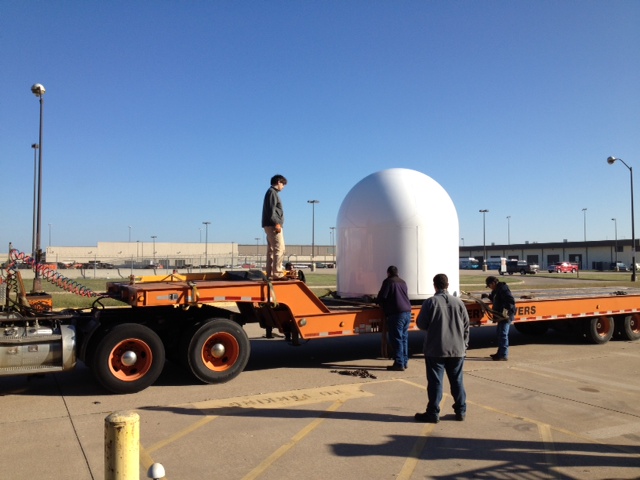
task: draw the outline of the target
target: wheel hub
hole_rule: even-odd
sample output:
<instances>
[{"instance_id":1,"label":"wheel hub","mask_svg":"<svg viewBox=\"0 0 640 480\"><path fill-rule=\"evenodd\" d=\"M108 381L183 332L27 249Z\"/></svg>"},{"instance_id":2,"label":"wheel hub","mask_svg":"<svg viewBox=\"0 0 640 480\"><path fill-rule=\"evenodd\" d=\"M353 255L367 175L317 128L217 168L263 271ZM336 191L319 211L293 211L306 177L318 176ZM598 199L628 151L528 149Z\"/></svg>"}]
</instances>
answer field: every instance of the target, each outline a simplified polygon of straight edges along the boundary
<instances>
[{"instance_id":1,"label":"wheel hub","mask_svg":"<svg viewBox=\"0 0 640 480\"><path fill-rule=\"evenodd\" d=\"M124 352L121 357L121 363L125 366L129 367L130 366L134 366L137 361L137 356L135 352L130 350Z\"/></svg>"},{"instance_id":2,"label":"wheel hub","mask_svg":"<svg viewBox=\"0 0 640 480\"><path fill-rule=\"evenodd\" d=\"M216 343L212 345L210 349L210 353L212 357L217 359L221 358L225 355L226 351L226 349L222 343Z\"/></svg>"}]
</instances>

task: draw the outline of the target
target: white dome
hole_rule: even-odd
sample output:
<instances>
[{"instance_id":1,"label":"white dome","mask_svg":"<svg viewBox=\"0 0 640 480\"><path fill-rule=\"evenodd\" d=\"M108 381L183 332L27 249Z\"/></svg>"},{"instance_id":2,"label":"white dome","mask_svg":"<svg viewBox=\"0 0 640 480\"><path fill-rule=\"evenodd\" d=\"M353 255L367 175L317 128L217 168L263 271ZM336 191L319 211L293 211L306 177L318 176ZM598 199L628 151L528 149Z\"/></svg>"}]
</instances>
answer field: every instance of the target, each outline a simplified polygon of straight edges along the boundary
<instances>
[{"instance_id":1,"label":"white dome","mask_svg":"<svg viewBox=\"0 0 640 480\"><path fill-rule=\"evenodd\" d=\"M410 299L424 299L434 294L433 277L439 273L445 273L449 279L449 293L459 295L459 228L457 212L449 195L438 183L423 173L409 169L395 168L371 174L355 185L346 196L339 210L337 220L337 294L344 299L377 294L389 266L394 265L398 267L400 277L407 281Z\"/></svg>"}]
</instances>

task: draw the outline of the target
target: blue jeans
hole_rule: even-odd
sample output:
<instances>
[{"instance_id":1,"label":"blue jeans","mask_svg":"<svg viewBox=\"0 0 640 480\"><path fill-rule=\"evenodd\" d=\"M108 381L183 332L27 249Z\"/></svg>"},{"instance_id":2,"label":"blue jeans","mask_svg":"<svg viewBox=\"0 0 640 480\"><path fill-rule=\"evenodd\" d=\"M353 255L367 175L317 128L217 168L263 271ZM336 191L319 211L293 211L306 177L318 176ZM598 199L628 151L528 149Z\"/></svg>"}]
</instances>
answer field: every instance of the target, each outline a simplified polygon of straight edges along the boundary
<instances>
[{"instance_id":1,"label":"blue jeans","mask_svg":"<svg viewBox=\"0 0 640 480\"><path fill-rule=\"evenodd\" d=\"M509 337L510 321L504 321L498 322L497 327L497 331L498 349L497 354L502 357L508 358L509 342Z\"/></svg>"},{"instance_id":2,"label":"blue jeans","mask_svg":"<svg viewBox=\"0 0 640 480\"><path fill-rule=\"evenodd\" d=\"M443 379L445 371L450 384L451 394L454 400L453 408L455 413L466 414L466 394L463 383L463 373L464 357L425 357L426 365L427 387L428 402L426 413L439 418L440 408L440 404L443 394Z\"/></svg>"},{"instance_id":3,"label":"blue jeans","mask_svg":"<svg viewBox=\"0 0 640 480\"><path fill-rule=\"evenodd\" d=\"M388 339L390 345L395 352L394 364L407 368L408 362L408 331L411 319L411 312L402 312L402 313L387 315L386 319L387 323Z\"/></svg>"}]
</instances>

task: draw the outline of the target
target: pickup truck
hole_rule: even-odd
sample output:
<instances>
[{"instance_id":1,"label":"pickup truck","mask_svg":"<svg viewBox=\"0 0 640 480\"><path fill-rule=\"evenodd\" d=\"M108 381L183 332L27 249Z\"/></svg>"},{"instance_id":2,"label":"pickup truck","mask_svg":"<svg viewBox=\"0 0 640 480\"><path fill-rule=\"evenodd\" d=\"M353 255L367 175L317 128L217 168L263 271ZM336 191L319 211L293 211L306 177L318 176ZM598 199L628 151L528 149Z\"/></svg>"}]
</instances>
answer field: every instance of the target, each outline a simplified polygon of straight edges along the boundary
<instances>
[{"instance_id":1,"label":"pickup truck","mask_svg":"<svg viewBox=\"0 0 640 480\"><path fill-rule=\"evenodd\" d=\"M536 274L539 269L539 265L535 264L530 264L524 260L508 260L506 263L506 271L509 275L513 275L515 273L520 273L521 275L532 274ZM504 275L505 272L500 271L500 275Z\"/></svg>"},{"instance_id":2,"label":"pickup truck","mask_svg":"<svg viewBox=\"0 0 640 480\"><path fill-rule=\"evenodd\" d=\"M566 262L558 262L553 264L549 265L548 270L549 273L575 273L579 270L578 264L574 263Z\"/></svg>"}]
</instances>

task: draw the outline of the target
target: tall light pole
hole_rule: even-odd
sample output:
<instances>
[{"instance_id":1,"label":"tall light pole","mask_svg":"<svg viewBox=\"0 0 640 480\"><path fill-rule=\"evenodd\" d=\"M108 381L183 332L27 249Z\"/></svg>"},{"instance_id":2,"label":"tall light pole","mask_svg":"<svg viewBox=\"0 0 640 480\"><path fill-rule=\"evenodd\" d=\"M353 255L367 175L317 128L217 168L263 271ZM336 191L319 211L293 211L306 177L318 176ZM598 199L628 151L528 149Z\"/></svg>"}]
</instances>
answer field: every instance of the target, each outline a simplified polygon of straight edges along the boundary
<instances>
[{"instance_id":1,"label":"tall light pole","mask_svg":"<svg viewBox=\"0 0 640 480\"><path fill-rule=\"evenodd\" d=\"M315 204L319 203L319 200L308 200L307 202L311 204L312 204L312 238L311 261L311 269L314 270L314 261L315 239Z\"/></svg>"},{"instance_id":2,"label":"tall light pole","mask_svg":"<svg viewBox=\"0 0 640 480\"><path fill-rule=\"evenodd\" d=\"M631 281L636 282L636 243L635 239L634 216L634 204L633 181L633 171L631 166L627 165L622 159L611 156L607 158L607 163L611 165L615 163L618 160L624 164L629 170L630 174L630 181L631 203L631 215L632 237L632 274Z\"/></svg>"},{"instance_id":3,"label":"tall light pole","mask_svg":"<svg viewBox=\"0 0 640 480\"><path fill-rule=\"evenodd\" d=\"M335 245L335 228L337 227L330 227L331 236L332 254L332 261L335 267L336 258Z\"/></svg>"},{"instance_id":4,"label":"tall light pole","mask_svg":"<svg viewBox=\"0 0 640 480\"><path fill-rule=\"evenodd\" d=\"M132 226L128 226L128 242L131 243L131 232Z\"/></svg>"},{"instance_id":5,"label":"tall light pole","mask_svg":"<svg viewBox=\"0 0 640 480\"><path fill-rule=\"evenodd\" d=\"M33 203L33 220L32 241L32 245L31 254L34 259L36 256L36 232L37 228L36 224L37 218L37 188L38 184L37 167L37 156L39 145L37 144L32 144L31 146L34 150L34 180Z\"/></svg>"},{"instance_id":6,"label":"tall light pole","mask_svg":"<svg viewBox=\"0 0 640 480\"><path fill-rule=\"evenodd\" d=\"M50 248L51 244L51 237L52 225L50 222L48 225L48 245Z\"/></svg>"},{"instance_id":7,"label":"tall light pole","mask_svg":"<svg viewBox=\"0 0 640 480\"><path fill-rule=\"evenodd\" d=\"M209 221L204 221L202 222L205 226L205 266L208 266L208 226L212 223Z\"/></svg>"},{"instance_id":8,"label":"tall light pole","mask_svg":"<svg viewBox=\"0 0 640 480\"><path fill-rule=\"evenodd\" d=\"M585 251L585 263L587 269L588 267L588 248L586 245L587 238L586 233L586 216L587 208L583 208L582 210L584 219L583 222L584 233ZM581 268L583 268L582 265Z\"/></svg>"},{"instance_id":9,"label":"tall light pole","mask_svg":"<svg viewBox=\"0 0 640 480\"><path fill-rule=\"evenodd\" d=\"M486 214L490 211L486 209L482 209L478 211L483 214L483 261L482 270L485 271L487 270L487 264L486 237Z\"/></svg>"},{"instance_id":10,"label":"tall light pole","mask_svg":"<svg viewBox=\"0 0 640 480\"><path fill-rule=\"evenodd\" d=\"M259 237L255 237L256 243L256 264L259 263L259 242L260 238Z\"/></svg>"},{"instance_id":11,"label":"tall light pole","mask_svg":"<svg viewBox=\"0 0 640 480\"><path fill-rule=\"evenodd\" d=\"M40 110L39 135L39 145L37 185L38 185L36 219L35 242L35 256L36 264L40 264L41 260L41 227L42 183L42 161L43 139L43 97L46 91L44 86L40 84L34 84L31 88L32 93L39 98ZM40 292L42 289L41 277L39 268L36 268L33 284L32 293Z\"/></svg>"},{"instance_id":12,"label":"tall light pole","mask_svg":"<svg viewBox=\"0 0 640 480\"><path fill-rule=\"evenodd\" d=\"M506 218L508 222L508 245L510 245L510 220L511 216L507 216Z\"/></svg>"},{"instance_id":13,"label":"tall light pole","mask_svg":"<svg viewBox=\"0 0 640 480\"><path fill-rule=\"evenodd\" d=\"M156 248L155 241L157 237L157 236L153 235L155 236L151 236L153 243L153 264L155 267L156 263Z\"/></svg>"},{"instance_id":14,"label":"tall light pole","mask_svg":"<svg viewBox=\"0 0 640 480\"><path fill-rule=\"evenodd\" d=\"M614 223L615 243L614 249L615 247L615 256L616 268L617 270L618 257L617 252L618 254L617 232L617 219L615 218L610 219L615 222Z\"/></svg>"}]
</instances>

